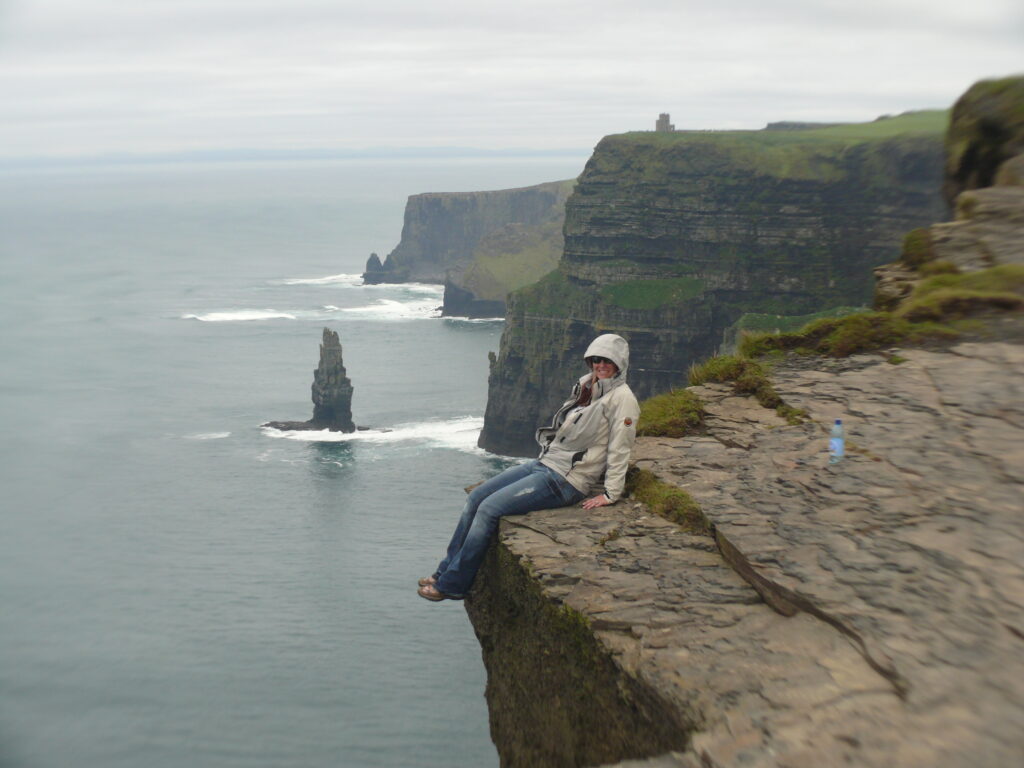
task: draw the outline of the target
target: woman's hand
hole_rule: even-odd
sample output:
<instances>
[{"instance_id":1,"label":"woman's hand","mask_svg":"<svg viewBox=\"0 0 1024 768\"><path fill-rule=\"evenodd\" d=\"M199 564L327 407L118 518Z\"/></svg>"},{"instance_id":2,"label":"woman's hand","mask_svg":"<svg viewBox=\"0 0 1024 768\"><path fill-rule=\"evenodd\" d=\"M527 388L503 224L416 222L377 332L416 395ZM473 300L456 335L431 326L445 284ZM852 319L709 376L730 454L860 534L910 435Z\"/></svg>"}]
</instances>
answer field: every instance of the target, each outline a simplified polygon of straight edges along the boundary
<instances>
[{"instance_id":1,"label":"woman's hand","mask_svg":"<svg viewBox=\"0 0 1024 768\"><path fill-rule=\"evenodd\" d=\"M585 509L592 509L610 504L612 503L603 493L590 498L582 502L582 507Z\"/></svg>"}]
</instances>

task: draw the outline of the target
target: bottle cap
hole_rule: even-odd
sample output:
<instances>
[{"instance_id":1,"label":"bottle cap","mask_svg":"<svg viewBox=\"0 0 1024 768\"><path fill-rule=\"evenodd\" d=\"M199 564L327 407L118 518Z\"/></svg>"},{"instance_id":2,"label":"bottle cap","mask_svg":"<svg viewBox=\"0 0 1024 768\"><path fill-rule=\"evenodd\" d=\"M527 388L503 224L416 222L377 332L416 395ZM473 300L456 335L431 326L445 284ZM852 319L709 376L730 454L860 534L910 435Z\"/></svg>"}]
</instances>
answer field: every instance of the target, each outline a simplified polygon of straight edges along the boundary
<instances>
[{"instance_id":1,"label":"bottle cap","mask_svg":"<svg viewBox=\"0 0 1024 768\"><path fill-rule=\"evenodd\" d=\"M840 424L842 423L841 419L836 418L834 423L836 424Z\"/></svg>"}]
</instances>

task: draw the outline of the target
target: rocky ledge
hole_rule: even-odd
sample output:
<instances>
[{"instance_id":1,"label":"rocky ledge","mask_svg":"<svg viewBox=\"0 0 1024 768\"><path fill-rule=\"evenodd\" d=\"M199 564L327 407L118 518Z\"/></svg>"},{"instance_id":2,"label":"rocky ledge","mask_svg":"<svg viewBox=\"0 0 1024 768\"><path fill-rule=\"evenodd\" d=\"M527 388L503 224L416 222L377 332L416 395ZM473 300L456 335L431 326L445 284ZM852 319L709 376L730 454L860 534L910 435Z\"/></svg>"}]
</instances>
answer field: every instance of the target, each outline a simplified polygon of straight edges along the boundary
<instances>
[{"instance_id":1,"label":"rocky ledge","mask_svg":"<svg viewBox=\"0 0 1024 768\"><path fill-rule=\"evenodd\" d=\"M1024 745L1024 357L1019 319L1010 319L994 339L964 342L938 350L911 349L832 360L791 358L775 367L771 383L789 405L807 410L810 419L795 426L721 384L692 388L705 401L707 430L697 437L639 439L634 455L636 465L685 490L700 504L712 534L690 533L629 500L591 512L569 507L505 520L467 606L488 665L492 733L504 765L556 766L609 764L663 766L1003 766L1018 764ZM827 465L827 429L835 417L847 427L848 455L840 464Z\"/></svg>"}]
</instances>

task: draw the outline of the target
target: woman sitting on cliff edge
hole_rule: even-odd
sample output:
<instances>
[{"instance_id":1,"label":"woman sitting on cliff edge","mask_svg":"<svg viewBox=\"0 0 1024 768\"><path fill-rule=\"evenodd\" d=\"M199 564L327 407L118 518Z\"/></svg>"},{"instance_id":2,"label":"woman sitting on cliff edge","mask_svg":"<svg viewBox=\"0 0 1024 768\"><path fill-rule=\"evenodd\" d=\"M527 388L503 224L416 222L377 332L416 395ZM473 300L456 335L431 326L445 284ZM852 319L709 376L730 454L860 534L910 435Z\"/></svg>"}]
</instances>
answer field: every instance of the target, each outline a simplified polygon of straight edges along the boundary
<instances>
[{"instance_id":1,"label":"woman sitting on cliff edge","mask_svg":"<svg viewBox=\"0 0 1024 768\"><path fill-rule=\"evenodd\" d=\"M585 351L584 360L592 371L578 380L570 397L557 411L550 426L537 429L536 438L542 449L538 459L510 468L471 491L444 558L433 575L420 580L418 594L428 600L461 599L468 593L501 517L575 504L585 498L582 507L589 510L615 502L621 496L640 408L626 381L629 353L627 340L611 333L598 336ZM586 499L586 495L603 479L603 492Z\"/></svg>"}]
</instances>

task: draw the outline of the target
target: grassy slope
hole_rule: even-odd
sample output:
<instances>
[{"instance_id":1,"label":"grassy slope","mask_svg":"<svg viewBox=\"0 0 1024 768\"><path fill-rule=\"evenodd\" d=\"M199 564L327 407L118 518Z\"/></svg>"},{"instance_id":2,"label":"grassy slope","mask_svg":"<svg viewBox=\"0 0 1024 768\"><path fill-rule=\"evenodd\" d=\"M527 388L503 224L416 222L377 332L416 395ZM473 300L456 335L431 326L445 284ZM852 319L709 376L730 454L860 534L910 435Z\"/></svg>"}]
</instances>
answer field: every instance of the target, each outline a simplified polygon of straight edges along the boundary
<instances>
[{"instance_id":1,"label":"grassy slope","mask_svg":"<svg viewBox=\"0 0 1024 768\"><path fill-rule=\"evenodd\" d=\"M462 281L463 286L474 293L477 298L491 300L504 300L509 292L530 284L557 267L562 254L561 232L563 216L559 215L551 220L535 227L524 228L519 238L482 241L474 254L473 263L467 268ZM575 186L576 179L561 181L559 197L564 202Z\"/></svg>"},{"instance_id":2,"label":"grassy slope","mask_svg":"<svg viewBox=\"0 0 1024 768\"><path fill-rule=\"evenodd\" d=\"M508 293L531 283L556 268L562 253L560 232L561 220L548 222L536 228L532 228L513 244L506 243L504 248L481 247L474 255L474 260L463 277L463 285L480 299L503 300Z\"/></svg>"}]
</instances>

